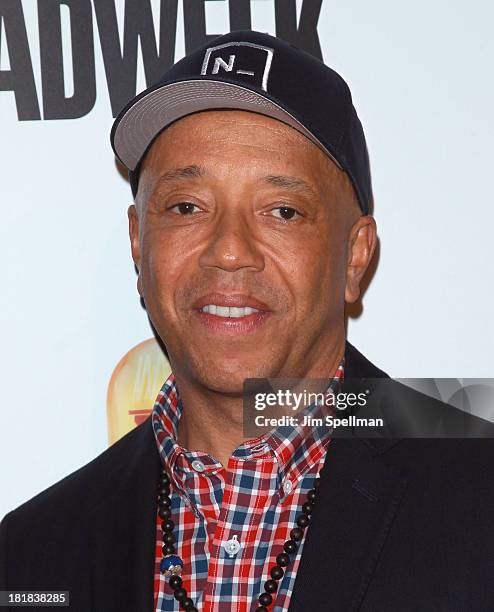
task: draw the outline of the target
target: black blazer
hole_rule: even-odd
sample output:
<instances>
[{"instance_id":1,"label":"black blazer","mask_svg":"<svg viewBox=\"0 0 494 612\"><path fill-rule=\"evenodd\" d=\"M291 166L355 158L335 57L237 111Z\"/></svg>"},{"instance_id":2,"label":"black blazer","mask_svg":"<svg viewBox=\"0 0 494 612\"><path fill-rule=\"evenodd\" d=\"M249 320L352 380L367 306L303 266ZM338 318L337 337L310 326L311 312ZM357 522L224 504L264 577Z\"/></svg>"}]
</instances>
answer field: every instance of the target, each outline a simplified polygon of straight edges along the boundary
<instances>
[{"instance_id":1,"label":"black blazer","mask_svg":"<svg viewBox=\"0 0 494 612\"><path fill-rule=\"evenodd\" d=\"M494 610L494 489L493 485L494 439L352 439L334 438L329 445L316 507L312 518L290 604L290 612L361 610L367 612L455 612ZM160 462L149 418L94 460L5 516L0 528L0 590L70 590L71 612L149 612L153 610L156 492ZM347 342L345 377L387 377Z\"/></svg>"}]
</instances>

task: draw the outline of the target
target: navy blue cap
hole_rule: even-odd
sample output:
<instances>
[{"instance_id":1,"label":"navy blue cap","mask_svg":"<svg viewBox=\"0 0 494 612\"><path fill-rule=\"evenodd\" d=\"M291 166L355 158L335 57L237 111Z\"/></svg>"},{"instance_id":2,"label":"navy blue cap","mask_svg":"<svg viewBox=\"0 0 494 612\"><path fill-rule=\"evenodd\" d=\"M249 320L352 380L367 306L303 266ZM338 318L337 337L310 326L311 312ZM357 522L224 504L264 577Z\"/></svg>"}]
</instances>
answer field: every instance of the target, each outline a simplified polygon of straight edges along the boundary
<instances>
[{"instance_id":1,"label":"navy blue cap","mask_svg":"<svg viewBox=\"0 0 494 612\"><path fill-rule=\"evenodd\" d=\"M133 196L137 193L140 164L157 135L173 122L194 112L216 109L234 109L255 112L278 119L302 133L324 151L350 177L363 213L367 214L372 208L372 195L369 162L364 133L352 101L349 87L339 74L311 55L278 38L263 33L247 30L232 32L219 37L183 58L165 73L160 80L139 94L124 107L115 119L111 132L111 143L115 154L128 170Z\"/></svg>"}]
</instances>

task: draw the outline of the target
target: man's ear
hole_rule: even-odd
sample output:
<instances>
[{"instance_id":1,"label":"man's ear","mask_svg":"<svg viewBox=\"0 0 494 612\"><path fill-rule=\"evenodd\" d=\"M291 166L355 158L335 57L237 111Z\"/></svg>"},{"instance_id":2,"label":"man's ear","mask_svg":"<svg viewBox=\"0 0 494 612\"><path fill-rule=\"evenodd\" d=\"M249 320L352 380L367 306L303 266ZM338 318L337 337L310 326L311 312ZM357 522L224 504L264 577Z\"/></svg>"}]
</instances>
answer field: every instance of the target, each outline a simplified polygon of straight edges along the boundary
<instances>
[{"instance_id":1,"label":"man's ear","mask_svg":"<svg viewBox=\"0 0 494 612\"><path fill-rule=\"evenodd\" d=\"M135 205L131 204L128 209L129 231L129 235L131 246L131 252L133 260L138 272L137 287L139 294L142 298L142 282L140 272L140 253L139 230L139 216Z\"/></svg>"},{"instance_id":2,"label":"man's ear","mask_svg":"<svg viewBox=\"0 0 494 612\"><path fill-rule=\"evenodd\" d=\"M353 303L360 297L360 283L364 274L372 259L375 250L377 239L377 230L375 221L373 217L369 215L360 216L351 229L348 244L347 271L346 276L345 299L346 303Z\"/></svg>"}]
</instances>

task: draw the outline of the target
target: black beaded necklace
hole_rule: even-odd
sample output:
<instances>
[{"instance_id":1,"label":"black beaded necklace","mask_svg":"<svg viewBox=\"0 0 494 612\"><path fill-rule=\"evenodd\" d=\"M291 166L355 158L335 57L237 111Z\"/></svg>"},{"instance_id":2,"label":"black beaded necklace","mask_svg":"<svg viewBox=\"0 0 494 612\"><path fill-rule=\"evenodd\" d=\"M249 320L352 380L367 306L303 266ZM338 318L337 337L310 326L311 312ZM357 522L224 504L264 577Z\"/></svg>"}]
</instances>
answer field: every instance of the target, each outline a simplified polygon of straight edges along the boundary
<instances>
[{"instance_id":1,"label":"black beaded necklace","mask_svg":"<svg viewBox=\"0 0 494 612\"><path fill-rule=\"evenodd\" d=\"M158 513L160 518L163 537L162 553L163 557L160 564L160 571L168 579L168 584L174 592L174 596L183 610L197 612L194 602L188 595L183 583L181 576L183 565L182 559L176 555L174 529L174 523L171 519L170 479L164 468L162 468L158 491ZM264 584L264 591L258 598L259 605L254 612L268 612L268 607L273 601L273 594L278 590L278 583L284 575L285 569L291 562L290 556L297 551L299 543L303 538L305 528L309 525L310 517L313 512L315 501L320 480L319 476L315 481L313 489L309 490L307 494L307 499L302 506L302 511L296 519L296 526L290 532L290 539L283 544L283 551L276 556L276 565L270 570L270 577Z\"/></svg>"}]
</instances>

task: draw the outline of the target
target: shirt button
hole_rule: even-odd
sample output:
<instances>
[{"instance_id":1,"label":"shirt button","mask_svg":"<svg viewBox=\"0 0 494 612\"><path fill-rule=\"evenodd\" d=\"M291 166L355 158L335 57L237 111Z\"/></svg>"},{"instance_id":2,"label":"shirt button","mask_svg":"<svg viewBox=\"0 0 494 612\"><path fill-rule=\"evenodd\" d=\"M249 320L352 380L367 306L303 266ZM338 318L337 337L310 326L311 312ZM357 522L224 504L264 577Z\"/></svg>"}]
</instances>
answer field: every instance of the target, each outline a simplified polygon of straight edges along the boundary
<instances>
[{"instance_id":1,"label":"shirt button","mask_svg":"<svg viewBox=\"0 0 494 612\"><path fill-rule=\"evenodd\" d=\"M223 546L225 550L229 555L231 558L237 554L241 547L240 543L238 542L237 535L234 535L231 539L226 542Z\"/></svg>"},{"instance_id":2,"label":"shirt button","mask_svg":"<svg viewBox=\"0 0 494 612\"><path fill-rule=\"evenodd\" d=\"M203 463L199 460L194 460L191 465L194 470L198 472L203 472L205 469L205 467Z\"/></svg>"},{"instance_id":3,"label":"shirt button","mask_svg":"<svg viewBox=\"0 0 494 612\"><path fill-rule=\"evenodd\" d=\"M287 495L291 493L293 489L293 485L291 481L287 479L284 484L283 488L285 495Z\"/></svg>"}]
</instances>

